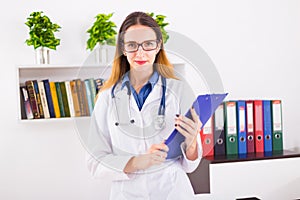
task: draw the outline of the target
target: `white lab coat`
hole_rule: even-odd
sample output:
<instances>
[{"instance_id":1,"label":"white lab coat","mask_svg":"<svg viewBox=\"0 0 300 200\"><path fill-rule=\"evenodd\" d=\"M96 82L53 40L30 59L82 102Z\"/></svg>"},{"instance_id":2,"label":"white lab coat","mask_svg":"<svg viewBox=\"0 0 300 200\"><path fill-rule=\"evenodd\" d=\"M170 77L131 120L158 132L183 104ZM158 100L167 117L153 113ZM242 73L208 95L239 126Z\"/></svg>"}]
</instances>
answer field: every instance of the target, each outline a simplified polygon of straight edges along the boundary
<instances>
[{"instance_id":1,"label":"white lab coat","mask_svg":"<svg viewBox=\"0 0 300 200\"><path fill-rule=\"evenodd\" d=\"M110 193L110 199L115 200L133 200L137 199L144 200L148 199L161 200L171 199L169 200L193 199L194 193L191 185L186 173L194 171L197 167L200 161L202 153L200 138L198 133L198 152L199 158L193 161L187 159L184 154L180 158L173 160L168 160L163 164L154 166L146 170L142 170L132 174L125 174L123 170L130 158L135 155L146 153L152 144L160 143L169 136L174 129L175 119L176 114L181 113L180 105L192 105L193 99L183 102L180 101L185 97L184 92L188 91L183 88L184 84L180 81L172 79L167 79L166 102L166 124L165 128L151 135L141 135L143 128L148 126L152 121L153 117L158 111L162 92L160 79L147 98L140 112L132 94L130 97L132 99L128 101L127 89L125 86L121 91L120 87L116 87L115 92L117 99L117 110L111 95L111 88L100 93L92 115L90 129L87 162L88 168L92 175L97 178L103 178L108 177L113 180ZM135 120L134 126L141 127L138 131L127 131L131 129L121 128L128 126L129 122L128 112L124 116L123 108L128 110L130 106L131 117ZM119 121L120 126L115 126L115 121ZM182 112L183 114L188 110L187 106ZM119 118L116 117L116 112L119 112ZM181 148L184 153L184 147L182 143Z\"/></svg>"}]
</instances>

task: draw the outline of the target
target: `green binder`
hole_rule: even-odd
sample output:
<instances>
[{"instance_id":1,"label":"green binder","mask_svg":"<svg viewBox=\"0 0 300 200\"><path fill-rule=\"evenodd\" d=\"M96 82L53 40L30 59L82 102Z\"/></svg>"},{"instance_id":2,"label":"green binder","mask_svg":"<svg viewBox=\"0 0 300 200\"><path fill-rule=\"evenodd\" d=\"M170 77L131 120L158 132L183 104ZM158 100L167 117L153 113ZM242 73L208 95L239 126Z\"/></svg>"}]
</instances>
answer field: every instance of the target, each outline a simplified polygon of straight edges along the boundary
<instances>
[{"instance_id":1,"label":"green binder","mask_svg":"<svg viewBox=\"0 0 300 200\"><path fill-rule=\"evenodd\" d=\"M70 110L68 100L66 88L65 81L61 81L63 82L59 82L61 93L63 105L65 116L66 117L71 117L70 112Z\"/></svg>"},{"instance_id":2,"label":"green binder","mask_svg":"<svg viewBox=\"0 0 300 200\"><path fill-rule=\"evenodd\" d=\"M59 106L60 114L61 117L65 117L65 113L64 108L62 95L60 86L60 82L55 82L56 89Z\"/></svg>"},{"instance_id":3,"label":"green binder","mask_svg":"<svg viewBox=\"0 0 300 200\"><path fill-rule=\"evenodd\" d=\"M224 102L225 122L225 128L226 148L226 153L227 155L238 154L238 150L237 131L237 125L236 102L234 101L227 101L225 102Z\"/></svg>"},{"instance_id":4,"label":"green binder","mask_svg":"<svg viewBox=\"0 0 300 200\"><path fill-rule=\"evenodd\" d=\"M273 147L273 151L282 151L283 149L283 140L282 121L282 107L281 100L272 100L272 130L273 128L272 135Z\"/></svg>"}]
</instances>

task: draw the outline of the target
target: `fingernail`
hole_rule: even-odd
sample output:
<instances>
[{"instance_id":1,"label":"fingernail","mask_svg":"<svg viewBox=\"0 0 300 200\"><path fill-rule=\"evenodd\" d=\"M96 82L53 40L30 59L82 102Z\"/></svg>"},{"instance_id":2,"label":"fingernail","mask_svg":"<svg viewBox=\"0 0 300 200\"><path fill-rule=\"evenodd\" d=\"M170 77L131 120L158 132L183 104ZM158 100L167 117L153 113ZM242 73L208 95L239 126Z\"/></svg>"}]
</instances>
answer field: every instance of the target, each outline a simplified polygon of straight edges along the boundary
<instances>
[{"instance_id":1,"label":"fingernail","mask_svg":"<svg viewBox=\"0 0 300 200\"><path fill-rule=\"evenodd\" d=\"M179 114L176 114L176 117L179 117Z\"/></svg>"}]
</instances>

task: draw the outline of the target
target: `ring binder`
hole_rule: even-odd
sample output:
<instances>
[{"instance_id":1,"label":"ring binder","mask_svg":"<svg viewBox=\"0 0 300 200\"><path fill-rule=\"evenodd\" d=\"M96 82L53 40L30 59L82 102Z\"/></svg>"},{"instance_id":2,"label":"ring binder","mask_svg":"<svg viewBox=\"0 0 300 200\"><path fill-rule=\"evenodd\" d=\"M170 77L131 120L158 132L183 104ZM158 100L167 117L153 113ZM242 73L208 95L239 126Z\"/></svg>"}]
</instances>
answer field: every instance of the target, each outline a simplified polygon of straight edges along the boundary
<instances>
[{"instance_id":1,"label":"ring binder","mask_svg":"<svg viewBox=\"0 0 300 200\"><path fill-rule=\"evenodd\" d=\"M199 117L202 124L201 130L214 113L217 108L223 101L228 94L229 93L225 93L223 94L212 94L198 95L192 106L194 107L196 112ZM167 159L171 159L176 158L182 155L182 153L180 147L181 143L184 142L185 138L182 134L178 133L178 132L175 128L167 139L166 138L165 144L168 145L169 149L167 157ZM185 116L191 119L191 114L189 109L185 115Z\"/></svg>"}]
</instances>

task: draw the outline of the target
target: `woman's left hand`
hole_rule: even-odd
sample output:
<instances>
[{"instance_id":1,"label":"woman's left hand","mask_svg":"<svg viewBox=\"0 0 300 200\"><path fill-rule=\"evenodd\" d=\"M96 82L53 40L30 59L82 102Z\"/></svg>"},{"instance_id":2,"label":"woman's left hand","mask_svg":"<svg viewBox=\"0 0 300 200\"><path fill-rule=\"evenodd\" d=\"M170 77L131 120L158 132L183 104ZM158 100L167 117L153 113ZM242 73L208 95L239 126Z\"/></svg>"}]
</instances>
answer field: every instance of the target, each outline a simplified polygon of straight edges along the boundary
<instances>
[{"instance_id":1,"label":"woman's left hand","mask_svg":"<svg viewBox=\"0 0 300 200\"><path fill-rule=\"evenodd\" d=\"M190 110L192 118L193 119L190 119L182 115L176 115L175 122L175 128L185 137L186 151L187 158L193 160L197 158L198 157L197 142L197 135L199 134L202 124L194 108L191 108Z\"/></svg>"}]
</instances>

